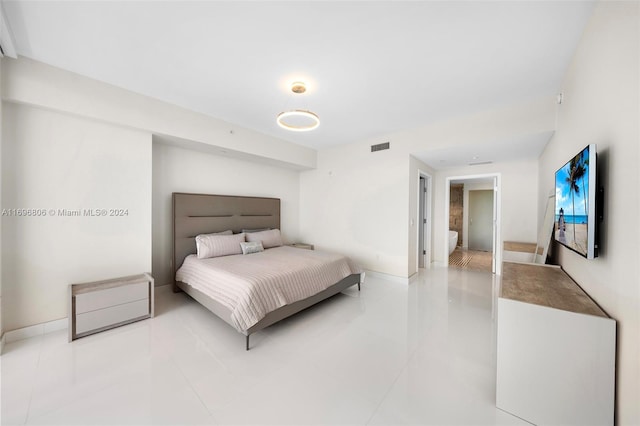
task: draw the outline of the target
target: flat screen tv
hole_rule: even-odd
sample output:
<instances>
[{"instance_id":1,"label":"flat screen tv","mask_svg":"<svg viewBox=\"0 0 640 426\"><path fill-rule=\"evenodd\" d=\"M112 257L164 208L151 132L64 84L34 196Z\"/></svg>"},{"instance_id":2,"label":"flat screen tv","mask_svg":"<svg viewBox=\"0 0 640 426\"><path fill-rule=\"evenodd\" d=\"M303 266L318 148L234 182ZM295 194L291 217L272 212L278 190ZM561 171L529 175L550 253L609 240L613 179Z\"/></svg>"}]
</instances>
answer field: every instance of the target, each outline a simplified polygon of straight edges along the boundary
<instances>
[{"instance_id":1,"label":"flat screen tv","mask_svg":"<svg viewBox=\"0 0 640 426\"><path fill-rule=\"evenodd\" d=\"M596 144L591 144L585 148L572 158L555 173L555 187L556 193L554 238L559 243L588 259L597 257L597 237L596 228L597 224L596 211L597 197L596 186Z\"/></svg>"}]
</instances>

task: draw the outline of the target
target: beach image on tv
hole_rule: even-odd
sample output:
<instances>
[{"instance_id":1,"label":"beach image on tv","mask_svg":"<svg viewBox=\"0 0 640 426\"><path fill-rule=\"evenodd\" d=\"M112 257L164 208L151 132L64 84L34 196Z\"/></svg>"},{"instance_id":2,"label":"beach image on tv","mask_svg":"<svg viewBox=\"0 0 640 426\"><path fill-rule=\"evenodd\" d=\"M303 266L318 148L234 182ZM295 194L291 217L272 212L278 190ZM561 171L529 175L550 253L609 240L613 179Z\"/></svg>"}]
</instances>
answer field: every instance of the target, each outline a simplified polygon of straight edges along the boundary
<instances>
[{"instance_id":1,"label":"beach image on tv","mask_svg":"<svg viewBox=\"0 0 640 426\"><path fill-rule=\"evenodd\" d=\"M589 151L585 149L556 172L555 181L556 190L555 217L555 239L562 244L586 256L588 239L587 223L589 208L589 201L588 197L589 191Z\"/></svg>"}]
</instances>

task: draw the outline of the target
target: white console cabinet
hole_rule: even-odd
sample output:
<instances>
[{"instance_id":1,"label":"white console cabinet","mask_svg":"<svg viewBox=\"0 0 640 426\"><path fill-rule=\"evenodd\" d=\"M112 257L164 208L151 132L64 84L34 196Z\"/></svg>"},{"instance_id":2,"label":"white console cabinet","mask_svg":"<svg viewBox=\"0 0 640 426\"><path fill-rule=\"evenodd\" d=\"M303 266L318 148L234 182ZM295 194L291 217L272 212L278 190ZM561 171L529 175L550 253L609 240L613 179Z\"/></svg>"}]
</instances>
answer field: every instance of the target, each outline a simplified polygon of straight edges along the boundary
<instances>
[{"instance_id":1,"label":"white console cabinet","mask_svg":"<svg viewBox=\"0 0 640 426\"><path fill-rule=\"evenodd\" d=\"M70 302L69 311L69 341L95 333L154 316L154 281L150 274L144 274L94 282L69 285Z\"/></svg>"},{"instance_id":2,"label":"white console cabinet","mask_svg":"<svg viewBox=\"0 0 640 426\"><path fill-rule=\"evenodd\" d=\"M614 425L616 324L560 267L504 262L500 296L498 300L496 406L501 409L537 425Z\"/></svg>"}]
</instances>

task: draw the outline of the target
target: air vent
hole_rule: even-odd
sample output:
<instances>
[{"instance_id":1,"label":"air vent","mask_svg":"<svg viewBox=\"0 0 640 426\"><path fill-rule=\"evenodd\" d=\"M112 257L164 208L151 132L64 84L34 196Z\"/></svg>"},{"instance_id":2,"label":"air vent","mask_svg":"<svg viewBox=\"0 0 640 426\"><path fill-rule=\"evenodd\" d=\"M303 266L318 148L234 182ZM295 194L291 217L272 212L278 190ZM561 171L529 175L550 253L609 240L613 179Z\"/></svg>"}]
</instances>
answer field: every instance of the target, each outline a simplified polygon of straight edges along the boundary
<instances>
[{"instance_id":1,"label":"air vent","mask_svg":"<svg viewBox=\"0 0 640 426\"><path fill-rule=\"evenodd\" d=\"M485 162L479 162L471 163L467 164L470 166L482 165L491 164L494 162L492 161L483 161Z\"/></svg>"},{"instance_id":2,"label":"air vent","mask_svg":"<svg viewBox=\"0 0 640 426\"><path fill-rule=\"evenodd\" d=\"M382 150L386 150L390 148L390 142L385 142L387 143L383 143L371 146L371 152L381 151Z\"/></svg>"}]
</instances>

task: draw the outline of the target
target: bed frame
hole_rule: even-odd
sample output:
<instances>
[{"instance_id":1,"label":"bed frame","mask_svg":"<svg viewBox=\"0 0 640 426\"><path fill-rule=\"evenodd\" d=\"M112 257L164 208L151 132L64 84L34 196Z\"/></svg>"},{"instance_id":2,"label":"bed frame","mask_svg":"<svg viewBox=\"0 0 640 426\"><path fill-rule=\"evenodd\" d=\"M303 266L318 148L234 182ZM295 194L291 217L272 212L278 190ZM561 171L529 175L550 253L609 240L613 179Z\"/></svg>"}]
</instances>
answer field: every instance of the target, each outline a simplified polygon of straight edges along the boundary
<instances>
[{"instance_id":1,"label":"bed frame","mask_svg":"<svg viewBox=\"0 0 640 426\"><path fill-rule=\"evenodd\" d=\"M243 229L280 228L280 199L270 198L180 193L172 193L173 213L173 254L172 271L174 279L173 292L183 291L226 322L231 324L231 312L224 306L201 292L182 282L175 281L176 272L188 255L196 253L195 237L200 234L224 231L230 229L237 233ZM250 335L283 319L303 310L344 290L349 287L357 284L360 291L360 274L352 274L318 294L282 307L269 313L261 320L243 333L246 337L246 350L249 350L249 341Z\"/></svg>"}]
</instances>

